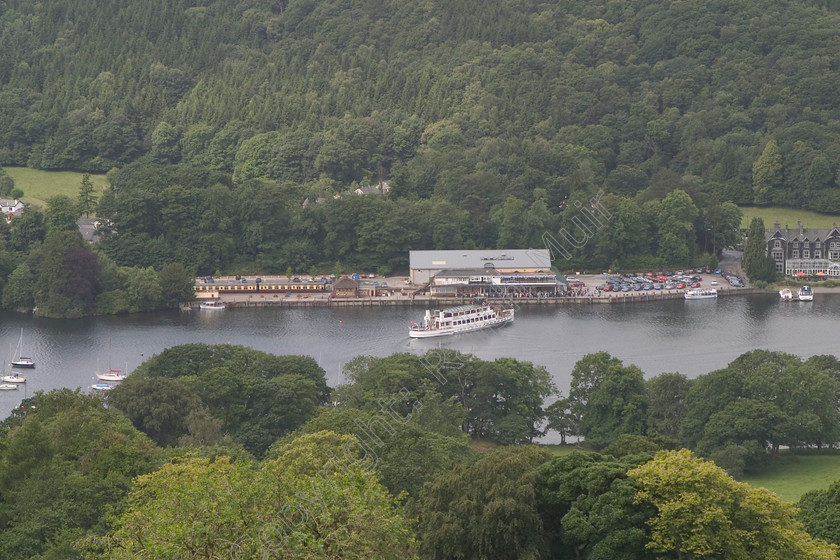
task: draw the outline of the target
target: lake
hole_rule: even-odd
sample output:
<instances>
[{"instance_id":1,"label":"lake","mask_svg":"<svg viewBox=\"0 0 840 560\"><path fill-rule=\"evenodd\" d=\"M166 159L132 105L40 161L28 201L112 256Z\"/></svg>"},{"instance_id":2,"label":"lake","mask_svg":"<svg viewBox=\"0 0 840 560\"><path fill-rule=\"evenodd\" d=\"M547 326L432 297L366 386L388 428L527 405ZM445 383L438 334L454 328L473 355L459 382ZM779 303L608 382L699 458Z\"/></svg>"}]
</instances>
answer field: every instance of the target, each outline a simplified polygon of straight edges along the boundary
<instances>
[{"instance_id":1,"label":"lake","mask_svg":"<svg viewBox=\"0 0 840 560\"><path fill-rule=\"evenodd\" d=\"M766 294L691 301L677 300L643 303L519 307L515 323L501 328L435 339L408 339L408 323L422 319L421 307L353 308L286 307L280 308L175 311L59 321L12 313L0 313L0 353L14 351L23 328L23 352L37 362L35 370L19 370L29 381L17 391L0 391L0 417L6 417L25 395L62 387L89 389L96 381L94 372L110 368L133 370L140 362L172 346L189 343L238 344L276 354L309 354L325 369L330 386L342 383L342 366L357 355L386 356L396 352L422 353L438 347L451 348L487 359L510 356L546 367L564 394L569 388L571 368L585 354L604 350L626 363L638 364L647 377L677 371L691 378L726 365L740 354L753 349L781 350L804 357L837 353L835 330L840 318L840 294L816 294L814 302L780 302L777 295Z\"/></svg>"}]
</instances>

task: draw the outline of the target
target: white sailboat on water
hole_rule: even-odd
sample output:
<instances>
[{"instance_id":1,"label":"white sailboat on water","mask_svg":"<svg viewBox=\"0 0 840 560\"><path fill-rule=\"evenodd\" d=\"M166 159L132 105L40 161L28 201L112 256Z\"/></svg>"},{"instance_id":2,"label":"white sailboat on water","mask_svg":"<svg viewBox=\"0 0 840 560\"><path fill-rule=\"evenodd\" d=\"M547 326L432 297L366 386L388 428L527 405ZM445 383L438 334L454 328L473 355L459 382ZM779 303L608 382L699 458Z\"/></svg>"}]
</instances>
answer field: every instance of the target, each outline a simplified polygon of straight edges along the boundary
<instances>
[{"instance_id":1,"label":"white sailboat on water","mask_svg":"<svg viewBox=\"0 0 840 560\"><path fill-rule=\"evenodd\" d=\"M9 366L7 370L4 375L0 376L0 380L4 386L4 390L10 390L8 385L12 385L17 386L17 384L26 383L26 377L19 374L11 371L11 367L12 361L11 362L12 350L10 343L10 359Z\"/></svg>"},{"instance_id":2,"label":"white sailboat on water","mask_svg":"<svg viewBox=\"0 0 840 560\"><path fill-rule=\"evenodd\" d=\"M111 346L111 341L109 338L109 366L107 372L100 372L98 366L96 376L100 381L119 382L127 378L127 373L119 369L111 368L110 362ZM127 362L126 364L126 372L127 370ZM97 384L101 386L105 384ZM102 388L98 389L102 391Z\"/></svg>"},{"instance_id":3,"label":"white sailboat on water","mask_svg":"<svg viewBox=\"0 0 840 560\"><path fill-rule=\"evenodd\" d=\"M23 329L21 328L20 338L18 344L17 348L11 360L11 366L19 368L35 368L35 362L31 359L22 355L23 343Z\"/></svg>"}]
</instances>

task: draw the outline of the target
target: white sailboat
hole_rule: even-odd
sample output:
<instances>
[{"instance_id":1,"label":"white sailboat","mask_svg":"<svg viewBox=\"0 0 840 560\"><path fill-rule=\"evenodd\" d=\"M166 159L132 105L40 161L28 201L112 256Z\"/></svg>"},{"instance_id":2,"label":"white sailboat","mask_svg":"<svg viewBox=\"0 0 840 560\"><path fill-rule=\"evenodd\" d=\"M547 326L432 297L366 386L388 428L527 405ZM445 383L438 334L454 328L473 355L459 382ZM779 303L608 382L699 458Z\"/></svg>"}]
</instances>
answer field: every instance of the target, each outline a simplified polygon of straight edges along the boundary
<instances>
[{"instance_id":1,"label":"white sailboat","mask_svg":"<svg viewBox=\"0 0 840 560\"><path fill-rule=\"evenodd\" d=\"M26 377L19 374L11 371L12 360L11 362L12 350L10 343L10 360L9 365L4 374L5 375L0 376L0 381L5 385L12 385L17 386L17 384L26 383Z\"/></svg>"},{"instance_id":2,"label":"white sailboat","mask_svg":"<svg viewBox=\"0 0 840 560\"><path fill-rule=\"evenodd\" d=\"M18 344L17 348L11 360L11 366L19 368L35 368L35 362L31 359L27 357L21 355L23 346L23 329L21 328L20 338Z\"/></svg>"},{"instance_id":3,"label":"white sailboat","mask_svg":"<svg viewBox=\"0 0 840 560\"><path fill-rule=\"evenodd\" d=\"M119 382L123 380L128 376L125 372L119 369L111 368L110 362L111 348L111 340L109 337L109 366L106 372L99 371L99 367L97 365L97 371L96 376L100 381ZM126 364L126 372L127 370L127 362Z\"/></svg>"}]
</instances>

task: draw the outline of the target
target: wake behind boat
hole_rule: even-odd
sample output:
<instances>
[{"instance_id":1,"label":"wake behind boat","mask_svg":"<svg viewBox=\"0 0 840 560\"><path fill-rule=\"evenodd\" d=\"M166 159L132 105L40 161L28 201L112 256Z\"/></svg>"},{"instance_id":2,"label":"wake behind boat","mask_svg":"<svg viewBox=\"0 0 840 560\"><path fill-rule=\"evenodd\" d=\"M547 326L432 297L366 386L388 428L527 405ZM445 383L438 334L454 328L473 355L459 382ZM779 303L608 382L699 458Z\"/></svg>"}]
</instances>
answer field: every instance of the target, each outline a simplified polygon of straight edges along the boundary
<instances>
[{"instance_id":1,"label":"wake behind boat","mask_svg":"<svg viewBox=\"0 0 840 560\"><path fill-rule=\"evenodd\" d=\"M717 298L717 290L713 288L711 289L690 289L686 291L684 296L686 300L703 299L713 299Z\"/></svg>"},{"instance_id":2,"label":"wake behind boat","mask_svg":"<svg viewBox=\"0 0 840 560\"><path fill-rule=\"evenodd\" d=\"M411 323L409 334L410 338L425 338L469 332L502 325L514 321L514 309L498 309L490 305L465 305L444 310L426 310L425 316L421 324Z\"/></svg>"}]
</instances>

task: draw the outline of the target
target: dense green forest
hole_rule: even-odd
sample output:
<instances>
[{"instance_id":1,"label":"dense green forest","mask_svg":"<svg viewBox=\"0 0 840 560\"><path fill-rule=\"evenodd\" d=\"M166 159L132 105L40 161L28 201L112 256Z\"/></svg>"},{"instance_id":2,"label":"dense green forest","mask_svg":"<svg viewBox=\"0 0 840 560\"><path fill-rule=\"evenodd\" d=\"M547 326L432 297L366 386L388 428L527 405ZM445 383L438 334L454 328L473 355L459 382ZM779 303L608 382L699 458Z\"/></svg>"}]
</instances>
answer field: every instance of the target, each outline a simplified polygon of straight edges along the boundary
<instances>
[{"instance_id":1,"label":"dense green forest","mask_svg":"<svg viewBox=\"0 0 840 560\"><path fill-rule=\"evenodd\" d=\"M477 560L487 559L636 560L672 559L837 558L840 501L837 484L803 495L796 508L765 489L753 488L730 475L763 468L786 446L793 452L836 444L840 438L838 403L840 361L823 355L804 361L792 355L763 351L745 353L726 367L691 380L672 372L644 379L641 371L604 353L587 355L575 365L570 394L545 409L544 404L559 395L544 367L508 358L486 361L450 350L433 350L424 355L396 354L383 358L361 356L346 364L347 384L329 389L321 368L308 356L275 356L241 346L192 344L171 348L145 362L106 397L63 389L34 395L0 425L0 557L63 560L259 558ZM565 434L585 437L584 443L555 456L530 440L544 433L547 422Z\"/></svg>"},{"instance_id":2,"label":"dense green forest","mask_svg":"<svg viewBox=\"0 0 840 560\"><path fill-rule=\"evenodd\" d=\"M385 1L184 1L97 5L71 0L34 3L9 0L0 9L0 164L103 172L132 165L141 173L122 173L102 213L126 236L108 252L120 266L158 266L174 260L203 273L256 263L257 270L302 270L336 264L389 270L406 266L405 249L543 246L545 232L560 240L564 231L580 239L579 212L600 191L611 220L594 242L575 245L559 268L685 265L737 241L737 222L728 203L777 204L840 212L838 118L835 97L840 22L830 2L558 2L504 1L492 5L466 0L411 3ZM333 196L387 180L392 190L382 200L334 201ZM674 218L660 206L667 193L687 192L693 204ZM173 181L170 165L182 166L200 176L188 187ZM171 177L167 183L149 180L158 173Z\"/></svg>"}]
</instances>

